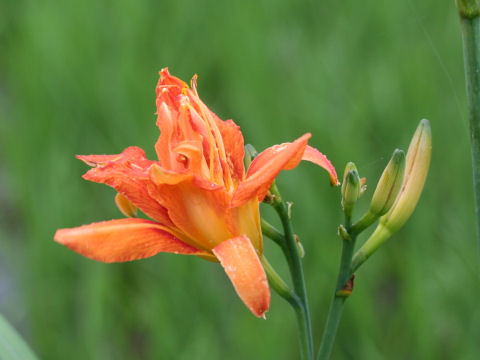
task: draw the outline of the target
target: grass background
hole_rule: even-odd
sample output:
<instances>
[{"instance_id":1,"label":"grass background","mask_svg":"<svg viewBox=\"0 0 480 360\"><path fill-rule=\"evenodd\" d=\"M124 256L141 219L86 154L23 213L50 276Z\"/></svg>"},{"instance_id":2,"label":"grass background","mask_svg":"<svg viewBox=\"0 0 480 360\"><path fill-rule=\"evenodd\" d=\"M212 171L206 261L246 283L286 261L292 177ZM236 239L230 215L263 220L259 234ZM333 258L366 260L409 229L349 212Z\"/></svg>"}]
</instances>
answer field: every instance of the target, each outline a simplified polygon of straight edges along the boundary
<instances>
[{"instance_id":1,"label":"grass background","mask_svg":"<svg viewBox=\"0 0 480 360\"><path fill-rule=\"evenodd\" d=\"M254 318L240 302L220 267L200 259L164 254L132 263L107 265L90 261L53 242L54 230L121 216L113 202L114 190L80 179L86 167L74 158L75 154L117 153L130 145L140 146L153 158L153 144L159 134L155 126L154 90L159 69L168 65L172 73L186 80L198 72L200 95L222 119L233 118L241 127L246 140L260 149L293 139L308 131L313 134L310 144L325 152L341 174L346 161L355 161L362 176L369 178L370 190L361 203L357 217L367 205L375 183L394 148L406 148L420 118L431 119L434 145L431 169L419 206L406 226L358 271L355 293L347 304L332 359L476 359L480 350L478 339L480 328L478 247L476 243L460 29L453 1L295 1L283 0L235 1L92 1L0 1L0 310L24 336L42 359L267 359L296 359L298 352L294 315L288 305L274 293L267 322ZM294 201L293 222L306 250L304 263L317 344L324 324L340 254L336 228L342 220L338 189L329 188L327 174L308 163L281 175L278 182L285 197ZM266 253L280 270L285 271L279 251L266 239ZM273 219L272 213L263 208L266 217Z\"/></svg>"}]
</instances>

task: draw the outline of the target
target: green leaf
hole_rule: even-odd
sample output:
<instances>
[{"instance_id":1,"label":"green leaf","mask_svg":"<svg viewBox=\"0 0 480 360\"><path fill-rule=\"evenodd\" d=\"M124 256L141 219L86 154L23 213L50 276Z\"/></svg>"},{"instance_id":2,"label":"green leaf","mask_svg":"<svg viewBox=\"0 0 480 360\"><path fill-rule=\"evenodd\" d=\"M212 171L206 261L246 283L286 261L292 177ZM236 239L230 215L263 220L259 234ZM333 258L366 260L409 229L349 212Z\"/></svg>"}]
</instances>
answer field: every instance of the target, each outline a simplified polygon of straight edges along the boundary
<instances>
[{"instance_id":1,"label":"green leaf","mask_svg":"<svg viewBox=\"0 0 480 360\"><path fill-rule=\"evenodd\" d=\"M0 313L0 359L5 360L39 360L27 344Z\"/></svg>"}]
</instances>

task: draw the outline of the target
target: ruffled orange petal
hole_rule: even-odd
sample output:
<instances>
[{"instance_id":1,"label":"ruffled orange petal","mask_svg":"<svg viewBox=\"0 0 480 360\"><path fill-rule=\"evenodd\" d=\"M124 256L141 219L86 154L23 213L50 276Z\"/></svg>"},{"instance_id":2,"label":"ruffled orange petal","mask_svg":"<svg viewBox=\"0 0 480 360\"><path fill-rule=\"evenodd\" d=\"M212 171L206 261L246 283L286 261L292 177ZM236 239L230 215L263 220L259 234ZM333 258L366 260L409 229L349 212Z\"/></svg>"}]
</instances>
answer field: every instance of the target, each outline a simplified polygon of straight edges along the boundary
<instances>
[{"instance_id":1,"label":"ruffled orange petal","mask_svg":"<svg viewBox=\"0 0 480 360\"><path fill-rule=\"evenodd\" d=\"M160 252L195 255L203 254L199 250L183 242L171 233L168 228L153 221L135 218L122 219L100 222L74 228L58 229L53 239L60 243L88 258L107 263L116 262L121 262L150 257Z\"/></svg>"},{"instance_id":2,"label":"ruffled orange petal","mask_svg":"<svg viewBox=\"0 0 480 360\"><path fill-rule=\"evenodd\" d=\"M161 133L155 145L155 149L159 160L161 165L168 168L172 168L174 161L171 155L171 146L173 135L176 129L175 124L175 120L177 113L173 107L168 105L163 101L157 98L157 125L160 129Z\"/></svg>"},{"instance_id":3,"label":"ruffled orange petal","mask_svg":"<svg viewBox=\"0 0 480 360\"><path fill-rule=\"evenodd\" d=\"M304 151L311 134L308 133L291 143L285 143L268 148L257 156L252 162L248 170L246 178L238 187L233 196L231 203L231 207L236 207L243 204L253 197L257 196L259 201L262 201L274 180L278 175L280 171L292 169L296 167L302 159Z\"/></svg>"},{"instance_id":4,"label":"ruffled orange petal","mask_svg":"<svg viewBox=\"0 0 480 360\"><path fill-rule=\"evenodd\" d=\"M181 172L172 171L164 168L156 164L153 164L150 169L149 172L152 181L157 185L161 185L166 184L171 185L175 185L182 182L193 178L193 173L187 171Z\"/></svg>"},{"instance_id":5,"label":"ruffled orange petal","mask_svg":"<svg viewBox=\"0 0 480 360\"><path fill-rule=\"evenodd\" d=\"M223 242L213 249L213 253L217 256L227 275L230 279L238 295L255 316L262 317L269 308L270 300L270 292L266 275L259 258L249 239L245 236L239 236Z\"/></svg>"},{"instance_id":6,"label":"ruffled orange petal","mask_svg":"<svg viewBox=\"0 0 480 360\"><path fill-rule=\"evenodd\" d=\"M201 137L196 133L191 117L191 106L188 95L188 85L181 80L169 74L168 69L165 68L160 71L160 78L156 90L157 96L156 100L157 112L157 124L161 133L155 145L158 158L162 166L172 170L179 170L179 166L175 154L172 150L178 143L187 140L201 140Z\"/></svg>"},{"instance_id":7,"label":"ruffled orange petal","mask_svg":"<svg viewBox=\"0 0 480 360\"><path fill-rule=\"evenodd\" d=\"M207 179L229 189L235 188L245 175L243 160L244 155L243 138L238 126L231 120L223 121L216 116L199 98L196 87L196 76L191 80L192 88L179 79L169 74L167 69L163 69L160 73L160 78L157 88L157 124L162 132L155 146L160 163L164 168L174 171L183 170L178 166L175 148L182 144L191 141L200 141L202 145L202 159L205 164L200 164L201 168L194 169L196 181L200 178Z\"/></svg>"},{"instance_id":8,"label":"ruffled orange petal","mask_svg":"<svg viewBox=\"0 0 480 360\"><path fill-rule=\"evenodd\" d=\"M173 226L166 209L154 199L150 197L146 185L151 181L148 170L154 162L147 159L143 150L137 147L129 147L120 154L114 155L78 155L77 158L94 167L87 172L83 177L87 180L100 183L104 183L112 187L125 196L137 207L142 210L145 214L166 226Z\"/></svg>"},{"instance_id":9,"label":"ruffled orange petal","mask_svg":"<svg viewBox=\"0 0 480 360\"><path fill-rule=\"evenodd\" d=\"M159 72L160 76L159 83L158 81L157 88L157 95L162 86L174 86L182 88L183 87L187 87L188 85L176 76L172 76L169 72L168 67L165 67Z\"/></svg>"},{"instance_id":10,"label":"ruffled orange petal","mask_svg":"<svg viewBox=\"0 0 480 360\"><path fill-rule=\"evenodd\" d=\"M194 175L194 173L190 171L177 172L166 169L154 163L149 170L151 180L154 184L158 186L165 185L176 185L182 182L190 181L198 188L208 190L215 190L222 189L223 187L204 178L200 176Z\"/></svg>"}]
</instances>

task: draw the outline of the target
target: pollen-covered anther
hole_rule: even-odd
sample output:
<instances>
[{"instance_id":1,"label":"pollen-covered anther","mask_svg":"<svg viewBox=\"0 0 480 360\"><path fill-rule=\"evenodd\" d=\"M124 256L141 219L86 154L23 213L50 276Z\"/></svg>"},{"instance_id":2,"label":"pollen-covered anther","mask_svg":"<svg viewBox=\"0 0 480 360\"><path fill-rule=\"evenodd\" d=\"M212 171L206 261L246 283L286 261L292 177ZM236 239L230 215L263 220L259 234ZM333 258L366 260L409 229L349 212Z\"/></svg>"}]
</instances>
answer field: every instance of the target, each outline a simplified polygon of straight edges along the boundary
<instances>
[{"instance_id":1,"label":"pollen-covered anther","mask_svg":"<svg viewBox=\"0 0 480 360\"><path fill-rule=\"evenodd\" d=\"M191 82L191 87L193 91L194 91L197 96L198 96L197 89L197 83L198 75L196 74L192 77Z\"/></svg>"}]
</instances>

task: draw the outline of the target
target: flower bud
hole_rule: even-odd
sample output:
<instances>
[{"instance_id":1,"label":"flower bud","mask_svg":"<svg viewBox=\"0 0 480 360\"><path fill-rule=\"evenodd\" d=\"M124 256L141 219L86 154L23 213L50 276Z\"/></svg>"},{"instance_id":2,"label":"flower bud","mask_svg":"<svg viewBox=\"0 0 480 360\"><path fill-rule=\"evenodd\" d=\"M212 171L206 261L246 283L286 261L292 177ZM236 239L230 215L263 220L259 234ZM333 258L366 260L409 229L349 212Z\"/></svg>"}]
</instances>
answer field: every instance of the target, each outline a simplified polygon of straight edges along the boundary
<instances>
[{"instance_id":1,"label":"flower bud","mask_svg":"<svg viewBox=\"0 0 480 360\"><path fill-rule=\"evenodd\" d=\"M342 186L342 205L344 212L348 214L352 211L354 206L360 195L361 185L360 178L354 163L350 162L346 166L345 171L344 178Z\"/></svg>"},{"instance_id":2,"label":"flower bud","mask_svg":"<svg viewBox=\"0 0 480 360\"><path fill-rule=\"evenodd\" d=\"M401 187L405 170L405 155L403 151L396 149L394 152L390 161L384 170L380 178L371 201L369 213L378 217L384 215L392 206Z\"/></svg>"},{"instance_id":3,"label":"flower bud","mask_svg":"<svg viewBox=\"0 0 480 360\"><path fill-rule=\"evenodd\" d=\"M368 257L375 252L377 248L402 227L411 215L417 204L425 182L429 166L432 146L431 131L429 120L423 119L420 123L411 141L407 154L405 172L401 188L393 205L389 211L380 218L379 224L372 235L358 251L353 258L352 265L353 270L357 269Z\"/></svg>"},{"instance_id":4,"label":"flower bud","mask_svg":"<svg viewBox=\"0 0 480 360\"><path fill-rule=\"evenodd\" d=\"M352 162L348 162L346 165L344 172L343 180L341 188L341 193L343 198L346 188L346 181L347 175L350 170L354 170L357 171L357 169L354 163Z\"/></svg>"},{"instance_id":5,"label":"flower bud","mask_svg":"<svg viewBox=\"0 0 480 360\"><path fill-rule=\"evenodd\" d=\"M138 210L136 206L131 203L129 199L122 194L121 193L117 193L115 197L115 202L118 208L125 216L130 217L136 217L137 215Z\"/></svg>"}]
</instances>

